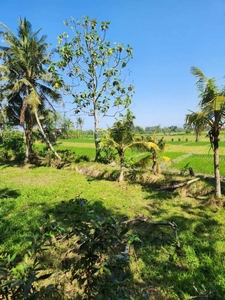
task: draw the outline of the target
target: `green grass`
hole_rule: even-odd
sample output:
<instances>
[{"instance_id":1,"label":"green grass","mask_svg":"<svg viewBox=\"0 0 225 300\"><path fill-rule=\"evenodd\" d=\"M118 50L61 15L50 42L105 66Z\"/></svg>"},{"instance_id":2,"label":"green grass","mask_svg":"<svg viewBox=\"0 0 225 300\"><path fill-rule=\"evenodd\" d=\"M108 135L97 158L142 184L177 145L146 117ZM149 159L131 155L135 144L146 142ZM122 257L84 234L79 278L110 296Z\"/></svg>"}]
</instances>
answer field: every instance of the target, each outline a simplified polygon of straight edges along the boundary
<instances>
[{"instance_id":1,"label":"green grass","mask_svg":"<svg viewBox=\"0 0 225 300\"><path fill-rule=\"evenodd\" d=\"M157 191L154 186L148 185L129 184L103 180L87 177L71 170L58 170L50 168L25 168L2 166L0 170L1 174L0 191L0 228L1 234L0 238L1 252L23 254L28 245L27 237L36 235L43 223L48 219L55 220L63 227L68 228L67 218L72 218L76 221L76 213L69 201L79 195L89 201L89 206L97 213L112 216L119 220L140 216L146 219L145 223L131 225L132 234L137 234L142 241L131 247L131 270L136 289L155 299L192 299L192 297L208 297L208 299L223 299L225 292L225 263L224 259L225 251L225 225L224 210L213 205L209 205L206 198L197 198L182 196L182 191L173 192ZM177 224L181 247L177 248L174 233L171 227L150 225L154 221L173 222ZM210 182L198 182L191 186L190 190L197 195L212 188ZM96 169L103 167L95 164Z\"/></svg>"},{"instance_id":2,"label":"green grass","mask_svg":"<svg viewBox=\"0 0 225 300\"><path fill-rule=\"evenodd\" d=\"M73 152L78 156L84 155L89 156L92 160L95 156L95 149L93 143L89 145L87 142L83 143L74 143L70 141L71 142L65 142L65 140L62 141L64 142L60 142L57 146L53 146L56 151L61 150L69 150ZM43 144L37 144L36 143L35 148L39 150L39 151L43 149L46 146Z\"/></svg>"},{"instance_id":3,"label":"green grass","mask_svg":"<svg viewBox=\"0 0 225 300\"><path fill-rule=\"evenodd\" d=\"M176 159L172 159L172 160L170 164L169 169L173 170L177 170L178 172L186 167L187 168L192 167L196 174L200 174L209 175L213 176L214 174L213 155L193 154L191 156L185 157L179 161L179 157L177 162ZM224 177L225 175L225 156L220 155L220 172L222 177ZM168 155L170 158L169 154Z\"/></svg>"},{"instance_id":4,"label":"green grass","mask_svg":"<svg viewBox=\"0 0 225 300\"><path fill-rule=\"evenodd\" d=\"M49 211L56 205L62 201L67 201L81 194L85 198L92 202L101 201L104 206L111 210L117 211L119 209L121 213L127 214L131 205L134 205L134 209L137 208L137 203L140 198L141 187L137 187L130 190L130 194L127 193L127 188L106 180L103 187L101 181L97 180L91 181L74 171L61 170L57 170L49 168L40 168L30 169L10 168L6 167L1 170L1 177L0 190L2 194L1 207L1 229L4 233L4 228L10 228L11 233L2 234L0 238L1 251L21 251L21 246L25 241L25 237L29 234L29 230L33 231L41 221L41 216ZM19 235L21 244L15 243L15 239L18 240ZM120 194L121 198L117 199L115 195ZM10 222L10 227L6 226ZM131 211L128 215L132 215Z\"/></svg>"},{"instance_id":5,"label":"green grass","mask_svg":"<svg viewBox=\"0 0 225 300\"><path fill-rule=\"evenodd\" d=\"M77 138L73 139L59 139L58 142L67 143L67 142L70 143L85 143L94 144L94 139L92 138Z\"/></svg>"},{"instance_id":6,"label":"green grass","mask_svg":"<svg viewBox=\"0 0 225 300\"><path fill-rule=\"evenodd\" d=\"M131 262L130 269L132 276L131 284L142 296L136 294L135 299L166 299L171 300L200 298L213 299L224 299L225 291L225 215L224 208L216 204L210 196L214 188L214 182L210 180L200 180L186 188L182 188L174 192L157 190L158 186L177 179L172 174L168 173L161 179L161 183L144 185L123 183L100 179L104 176L95 175L95 170L99 170L103 173L117 171L92 162L78 165L84 170L90 168L94 177L83 175L73 170L58 170L50 168L27 168L3 165L0 168L1 179L0 184L0 253L18 253L19 257L23 255L29 245L27 237L36 237L45 222L57 221L61 228L69 230L71 225L68 220L76 221L78 213L70 200L79 196L87 200L89 208L97 214L104 216L112 216L120 221L139 217L146 222L131 224L131 233L137 235L142 241L131 246L130 255ZM192 167L197 174L213 175L213 158L212 151L208 155L209 145L207 141L196 143L194 141L168 142L165 151L159 155L171 157L171 162L166 165L167 170L180 172L185 166ZM57 149L69 149L79 155L87 155L93 159L95 153L93 143L90 139L62 140ZM151 222L176 222L181 247L177 247L177 242L172 227L152 225ZM223 140L220 144L220 166L221 176L225 174L225 144ZM126 154L126 158L141 158L143 154L129 150ZM60 269L60 261L52 263ZM221 190L225 190L223 181ZM51 268L46 260L47 268ZM43 145L37 145L40 149ZM183 179L188 180L188 176Z\"/></svg>"}]
</instances>

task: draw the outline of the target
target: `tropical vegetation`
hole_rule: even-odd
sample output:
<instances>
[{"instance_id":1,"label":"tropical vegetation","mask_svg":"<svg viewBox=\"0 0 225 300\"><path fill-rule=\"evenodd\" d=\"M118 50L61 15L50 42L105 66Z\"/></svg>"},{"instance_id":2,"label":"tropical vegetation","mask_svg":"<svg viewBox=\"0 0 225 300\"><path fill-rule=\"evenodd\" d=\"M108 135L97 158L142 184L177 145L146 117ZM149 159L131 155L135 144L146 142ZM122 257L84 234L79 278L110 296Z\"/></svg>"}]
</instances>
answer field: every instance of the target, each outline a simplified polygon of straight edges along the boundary
<instances>
[{"instance_id":1,"label":"tropical vegetation","mask_svg":"<svg viewBox=\"0 0 225 300\"><path fill-rule=\"evenodd\" d=\"M58 36L57 61L53 61L53 51L46 42L46 36L39 37L40 30L33 33L31 23L25 18L19 20L18 35L14 34L5 24L0 23L4 46L0 47L0 213L0 299L66 299L125 299L166 299L170 300L202 298L211 299L224 299L225 289L224 239L225 229L224 207L225 141L223 131L225 117L224 90L218 88L214 78L208 78L196 67L191 68L192 74L196 77L200 100L199 111L187 113L184 129L173 125L162 129L160 125L143 127L134 124L135 118L130 106L135 87L124 80L123 74L132 56L132 47L118 44L113 45L105 39L110 22L100 22L83 16L81 20L72 19L64 23L73 33L72 39L66 32ZM76 119L72 120L55 108L55 103L61 104L64 94L72 96L72 110ZM110 115L114 118L113 125L106 130L99 128L101 118ZM85 113L93 118L93 129L83 130Z\"/></svg>"},{"instance_id":2,"label":"tropical vegetation","mask_svg":"<svg viewBox=\"0 0 225 300\"><path fill-rule=\"evenodd\" d=\"M219 198L221 197L221 183L219 167L219 137L221 129L225 122L225 99L224 92L219 90L215 83L215 79L206 77L199 68L193 67L191 69L192 74L198 79L196 84L199 91L200 102L199 103L200 111L191 113L186 116L186 123L189 125L193 124L197 131L205 125L208 125L210 129L208 132L208 137L212 148L214 153L214 164L215 186L216 186L215 193L216 197Z\"/></svg>"},{"instance_id":3,"label":"tropical vegetation","mask_svg":"<svg viewBox=\"0 0 225 300\"><path fill-rule=\"evenodd\" d=\"M42 112L47 109L52 112L54 111L51 100L59 103L62 99L61 95L53 88L54 78L54 74L46 71L50 63L51 53L47 53L48 45L45 41L47 36L38 37L39 30L33 34L31 23L25 19L19 19L18 37L5 25L1 23L0 24L3 29L0 34L4 38L4 42L7 46L0 46L0 57L2 61L0 68L1 75L0 79L3 84L1 88L2 100L5 100L4 111L6 116L13 125L19 125L23 127L26 144L25 158L28 162L33 152L33 143L32 139L33 129L36 124L47 144L58 158L61 159L54 149L43 129L40 119Z\"/></svg>"}]
</instances>

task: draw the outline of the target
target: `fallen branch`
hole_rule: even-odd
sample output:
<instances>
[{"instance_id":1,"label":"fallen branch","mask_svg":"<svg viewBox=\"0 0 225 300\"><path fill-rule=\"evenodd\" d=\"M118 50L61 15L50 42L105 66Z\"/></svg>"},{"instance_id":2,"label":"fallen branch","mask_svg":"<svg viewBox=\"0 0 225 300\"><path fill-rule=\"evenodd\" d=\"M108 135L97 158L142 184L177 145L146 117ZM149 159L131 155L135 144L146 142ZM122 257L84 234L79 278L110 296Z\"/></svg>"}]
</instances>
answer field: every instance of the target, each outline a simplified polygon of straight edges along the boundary
<instances>
[{"instance_id":1,"label":"fallen branch","mask_svg":"<svg viewBox=\"0 0 225 300\"><path fill-rule=\"evenodd\" d=\"M175 184L168 186L164 186L158 189L157 190L157 191L164 190L172 190L182 187L186 185L189 185L199 180L201 178L196 178L189 180L189 181L176 184Z\"/></svg>"},{"instance_id":2,"label":"fallen branch","mask_svg":"<svg viewBox=\"0 0 225 300\"><path fill-rule=\"evenodd\" d=\"M160 222L162 221L157 222L153 222L149 220L149 218L136 217L138 218L130 219L129 220L122 222L126 225L132 222L146 222L150 225L160 225L158 226L164 225L172 227L172 228L174 231L175 236L177 243L177 248L180 248L180 243L177 231L177 224L173 222ZM128 250L129 252L129 247ZM126 253L126 250L125 251Z\"/></svg>"}]
</instances>

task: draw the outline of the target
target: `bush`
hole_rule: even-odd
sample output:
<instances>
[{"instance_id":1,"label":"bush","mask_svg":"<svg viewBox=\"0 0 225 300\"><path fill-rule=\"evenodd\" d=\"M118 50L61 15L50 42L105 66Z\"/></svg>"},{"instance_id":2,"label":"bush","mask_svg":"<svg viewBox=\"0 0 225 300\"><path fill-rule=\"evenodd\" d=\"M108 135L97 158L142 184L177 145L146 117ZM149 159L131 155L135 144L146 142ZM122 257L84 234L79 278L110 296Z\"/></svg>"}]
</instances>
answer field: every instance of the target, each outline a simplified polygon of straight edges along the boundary
<instances>
[{"instance_id":1,"label":"bush","mask_svg":"<svg viewBox=\"0 0 225 300\"><path fill-rule=\"evenodd\" d=\"M1 154L0 154L2 159L9 159L13 157L14 157L14 159L18 161L22 161L24 159L25 155L25 147L23 133L17 130L9 129L7 129L3 131L2 135Z\"/></svg>"},{"instance_id":2,"label":"bush","mask_svg":"<svg viewBox=\"0 0 225 300\"><path fill-rule=\"evenodd\" d=\"M73 247L72 249L66 249L65 257L62 263L63 272L68 274L63 278L69 278L80 286L80 290L76 291L77 295L76 299L130 299L130 292L129 285L131 277L129 263L129 245L136 240L127 235L128 229L126 224L117 222L114 218L106 216L97 215L96 212L86 199L80 198L70 199L68 206L60 213L64 213L68 216L68 208L76 211L75 217L73 214L68 220L71 226L68 230L62 227L55 221L50 221L50 216L46 215L46 219L39 228L38 232L34 235L27 238L30 242L30 246L23 258L18 260L16 255L4 254L0 255L0 299L16 299L20 300L29 299L65 299L60 285L52 283L59 270L46 268L43 257L49 257L49 254L57 250L57 244L65 242L65 237ZM76 241L74 245L74 237ZM49 276L53 275L53 279Z\"/></svg>"},{"instance_id":3,"label":"bush","mask_svg":"<svg viewBox=\"0 0 225 300\"><path fill-rule=\"evenodd\" d=\"M90 158L86 155L78 155L76 159L75 160L76 163L83 162L81 161L90 162Z\"/></svg>"},{"instance_id":4,"label":"bush","mask_svg":"<svg viewBox=\"0 0 225 300\"><path fill-rule=\"evenodd\" d=\"M108 164L116 160L116 151L110 147L106 146L105 146L101 148L100 156L98 161L101 163Z\"/></svg>"},{"instance_id":5,"label":"bush","mask_svg":"<svg viewBox=\"0 0 225 300\"><path fill-rule=\"evenodd\" d=\"M74 204L80 212L80 219L75 222L73 230L73 234L78 237L76 248L72 251L77 256L71 268L72 274L72 279L77 281L85 296L81 299L130 299L128 285L130 276L129 267L129 260L128 253L123 252L128 244L126 234L128 230L125 225L117 222L114 218L97 215L93 210L88 207L88 202L84 199L75 199Z\"/></svg>"},{"instance_id":6,"label":"bush","mask_svg":"<svg viewBox=\"0 0 225 300\"><path fill-rule=\"evenodd\" d=\"M39 288L38 283L43 282L53 274L46 271L41 259L41 254L48 248L52 248L51 240L54 236L53 232L58 232L61 230L57 226L57 224L49 223L44 223L37 235L37 236L28 237L28 239L31 243L29 249L22 259L18 259L16 254L11 255L9 254L0 254L0 295L1 299L15 299L19 300L30 299L62 299L56 285L50 284Z\"/></svg>"}]
</instances>

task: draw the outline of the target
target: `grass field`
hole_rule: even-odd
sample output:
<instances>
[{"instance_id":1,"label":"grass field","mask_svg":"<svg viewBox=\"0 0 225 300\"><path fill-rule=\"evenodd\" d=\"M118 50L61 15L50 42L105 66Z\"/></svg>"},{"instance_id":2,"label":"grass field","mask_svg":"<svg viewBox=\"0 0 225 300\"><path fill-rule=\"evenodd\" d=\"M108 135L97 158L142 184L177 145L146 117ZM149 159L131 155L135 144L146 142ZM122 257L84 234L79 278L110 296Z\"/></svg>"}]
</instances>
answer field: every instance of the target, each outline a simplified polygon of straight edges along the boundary
<instances>
[{"instance_id":1,"label":"grass field","mask_svg":"<svg viewBox=\"0 0 225 300\"><path fill-rule=\"evenodd\" d=\"M52 229L51 225L57 222L60 233L69 231L77 224L81 212L77 210L74 199L78 198L87 199L87 210L104 218L113 216L119 223L137 218L144 221L137 224L130 223L129 235L138 237L141 241L130 245L130 257L128 290L135 300L152 299L166 299L170 300L187 299L224 299L225 291L225 215L222 203L215 202L213 198L213 181L202 178L191 186L172 191L157 190L159 186L178 178L172 172L158 178L158 183L151 183L143 185L136 183L121 183L111 180L103 180L101 176L96 176L96 170L105 173L105 166L90 162L77 165L83 174L74 169L63 169L59 170L45 167L34 167L1 165L0 170L1 177L0 186L0 258L4 257L5 253L12 255L17 252L17 260L20 261L30 246L29 237L36 239L47 225L49 235L57 237L57 233ZM208 156L208 145L203 141L199 143L168 141L167 146L163 155L171 157L172 162L167 166L168 170L181 170L186 165L193 167L196 173L207 174L213 174L212 153ZM41 263L42 267L54 273L47 283L63 282L66 286L68 280L62 268L61 263L67 252L65 241L55 241L51 249L47 251ZM94 149L92 144L87 140L62 141L58 149L71 149L78 155L89 155L94 158ZM158 221L163 222L176 222L180 246L172 227L151 224ZM66 291L66 297L59 299L76 299L76 286L75 282L72 287ZM225 174L224 165L225 156L221 155L221 173ZM108 167L108 173L115 170ZM183 179L189 180L187 173ZM68 240L70 246L75 242ZM138 154L129 152L129 156ZM93 172L86 172L90 167Z\"/></svg>"}]
</instances>

